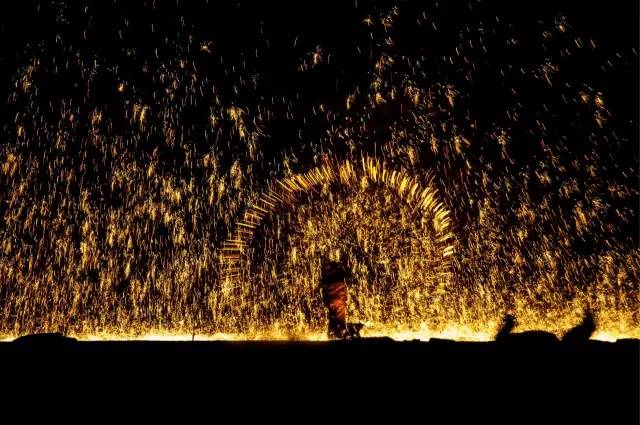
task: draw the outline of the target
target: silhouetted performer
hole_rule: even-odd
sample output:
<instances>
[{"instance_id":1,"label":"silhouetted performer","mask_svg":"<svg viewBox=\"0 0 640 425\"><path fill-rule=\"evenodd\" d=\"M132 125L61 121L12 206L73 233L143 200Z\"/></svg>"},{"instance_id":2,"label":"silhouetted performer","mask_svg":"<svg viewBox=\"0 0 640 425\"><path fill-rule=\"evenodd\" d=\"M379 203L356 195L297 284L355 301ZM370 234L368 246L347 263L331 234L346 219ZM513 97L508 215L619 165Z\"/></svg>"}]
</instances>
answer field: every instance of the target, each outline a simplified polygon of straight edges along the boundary
<instances>
[{"instance_id":1,"label":"silhouetted performer","mask_svg":"<svg viewBox=\"0 0 640 425\"><path fill-rule=\"evenodd\" d=\"M350 324L346 322L346 311L348 298L347 291L347 280L351 277L350 273L346 267L340 263L334 262L325 262L322 267L321 287L323 302L328 311L328 337L333 338L342 339L355 337L359 336L359 331L362 325L358 324Z\"/></svg>"},{"instance_id":2,"label":"silhouetted performer","mask_svg":"<svg viewBox=\"0 0 640 425\"><path fill-rule=\"evenodd\" d=\"M532 330L515 333L513 331L518 323L512 314L506 314L495 337L496 342L501 343L532 344L553 344L558 342L557 337L552 333L544 331Z\"/></svg>"},{"instance_id":3,"label":"silhouetted performer","mask_svg":"<svg viewBox=\"0 0 640 425\"><path fill-rule=\"evenodd\" d=\"M502 323L495 337L495 341L502 341L510 335L516 324L514 315L507 314L504 318Z\"/></svg>"},{"instance_id":4,"label":"silhouetted performer","mask_svg":"<svg viewBox=\"0 0 640 425\"><path fill-rule=\"evenodd\" d=\"M565 342L570 342L570 343L587 341L591 336L595 330L596 326L595 321L591 312L587 311L581 323L570 330L563 336L562 341Z\"/></svg>"}]
</instances>

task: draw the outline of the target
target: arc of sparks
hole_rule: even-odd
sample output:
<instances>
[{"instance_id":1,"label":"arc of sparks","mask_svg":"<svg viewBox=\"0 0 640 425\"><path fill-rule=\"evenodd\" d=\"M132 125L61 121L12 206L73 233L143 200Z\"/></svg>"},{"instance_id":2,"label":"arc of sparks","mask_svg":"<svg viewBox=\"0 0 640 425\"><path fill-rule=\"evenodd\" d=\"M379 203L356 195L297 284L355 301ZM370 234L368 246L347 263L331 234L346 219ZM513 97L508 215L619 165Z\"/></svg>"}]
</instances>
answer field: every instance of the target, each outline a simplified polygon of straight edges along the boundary
<instances>
[{"instance_id":1,"label":"arc of sparks","mask_svg":"<svg viewBox=\"0 0 640 425\"><path fill-rule=\"evenodd\" d=\"M404 202L423 214L429 216L436 235L436 242L442 246L441 254L444 266L442 270L448 270L448 264L454 252L450 213L443 203L439 200L437 189L430 184L424 186L414 177L403 170L392 169L378 159L363 155L359 161L330 159L323 164L305 173L298 174L275 181L258 197L256 201L248 206L241 219L237 222L232 234L224 243L221 250L220 260L223 278L231 278L239 274L241 259L247 252L256 231L265 219L283 208L294 208L301 202L300 195L314 191L325 185L337 183L348 187L357 183L363 178L394 193Z\"/></svg>"}]
</instances>

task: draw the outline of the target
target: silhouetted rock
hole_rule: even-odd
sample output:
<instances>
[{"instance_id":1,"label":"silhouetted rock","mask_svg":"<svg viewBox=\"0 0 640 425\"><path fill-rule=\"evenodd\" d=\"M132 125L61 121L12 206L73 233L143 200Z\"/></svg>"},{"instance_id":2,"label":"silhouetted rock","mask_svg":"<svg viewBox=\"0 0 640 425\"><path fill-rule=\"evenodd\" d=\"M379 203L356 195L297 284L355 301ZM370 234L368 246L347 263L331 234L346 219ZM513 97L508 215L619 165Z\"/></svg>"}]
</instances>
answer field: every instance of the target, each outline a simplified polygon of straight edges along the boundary
<instances>
[{"instance_id":1,"label":"silhouetted rock","mask_svg":"<svg viewBox=\"0 0 640 425\"><path fill-rule=\"evenodd\" d=\"M639 339L629 338L621 338L623 339L618 339L615 341L616 345L626 345L638 348L640 348L640 341Z\"/></svg>"},{"instance_id":2,"label":"silhouetted rock","mask_svg":"<svg viewBox=\"0 0 640 425\"><path fill-rule=\"evenodd\" d=\"M529 344L531 345L542 344L553 344L559 342L558 338L553 334L548 332L542 331L526 331L519 333L510 333L505 336L500 338L498 341L499 342L515 343L523 345Z\"/></svg>"},{"instance_id":3,"label":"silhouetted rock","mask_svg":"<svg viewBox=\"0 0 640 425\"><path fill-rule=\"evenodd\" d=\"M449 345L456 344L465 344L465 342L459 342L454 340L441 338L430 338L428 342L431 346ZM422 341L416 340L412 340L415 342L419 343Z\"/></svg>"},{"instance_id":4,"label":"silhouetted rock","mask_svg":"<svg viewBox=\"0 0 640 425\"><path fill-rule=\"evenodd\" d=\"M588 341L595 330L595 321L591 312L586 312L585 316L580 324L576 326L570 330L563 336L562 341L572 343Z\"/></svg>"},{"instance_id":5,"label":"silhouetted rock","mask_svg":"<svg viewBox=\"0 0 640 425\"><path fill-rule=\"evenodd\" d=\"M66 336L61 333L39 333L37 334L32 334L19 337L12 342L15 344L20 344L47 345L52 346L50 345L66 344L76 342L78 341L74 338Z\"/></svg>"}]
</instances>

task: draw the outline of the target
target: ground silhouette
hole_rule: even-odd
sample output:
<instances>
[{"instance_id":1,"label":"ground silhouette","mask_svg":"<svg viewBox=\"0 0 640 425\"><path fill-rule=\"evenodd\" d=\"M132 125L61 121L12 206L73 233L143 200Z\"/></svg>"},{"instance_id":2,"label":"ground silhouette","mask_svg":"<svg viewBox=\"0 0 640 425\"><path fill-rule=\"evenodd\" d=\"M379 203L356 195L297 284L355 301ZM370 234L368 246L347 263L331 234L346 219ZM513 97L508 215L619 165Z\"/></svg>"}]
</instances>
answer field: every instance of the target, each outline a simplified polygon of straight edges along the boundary
<instances>
[{"instance_id":1,"label":"ground silhouette","mask_svg":"<svg viewBox=\"0 0 640 425\"><path fill-rule=\"evenodd\" d=\"M509 334L494 342L459 342L443 340L397 342L387 338L364 338L339 341L300 342L224 342L76 341L59 334L31 335L12 342L0 343L0 372L2 380L3 401L26 400L33 404L40 397L61 397L60 403L73 403L74 407L94 404L98 400L106 400L112 408L142 410L144 421L164 409L180 407L180 419L186 421L189 414L209 419L232 413L234 421L264 421L270 414L281 420L281 415L301 409L305 412L297 421L324 415L332 422L339 410L341 418L389 420L393 423L412 421L447 423L469 422L516 423L526 420L537 420L546 423L637 423L640 341L624 339L614 343L589 340L579 344L563 342L548 334L531 332L522 334Z\"/></svg>"}]
</instances>

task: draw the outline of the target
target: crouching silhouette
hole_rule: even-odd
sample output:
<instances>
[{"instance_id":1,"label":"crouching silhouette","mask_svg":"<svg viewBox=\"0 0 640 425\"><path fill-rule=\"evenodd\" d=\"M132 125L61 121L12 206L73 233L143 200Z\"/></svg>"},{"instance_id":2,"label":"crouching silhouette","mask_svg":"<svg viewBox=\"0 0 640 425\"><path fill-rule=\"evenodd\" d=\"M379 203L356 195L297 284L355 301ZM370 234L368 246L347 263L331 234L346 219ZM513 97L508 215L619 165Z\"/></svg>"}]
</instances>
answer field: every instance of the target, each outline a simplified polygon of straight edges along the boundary
<instances>
[{"instance_id":1,"label":"crouching silhouette","mask_svg":"<svg viewBox=\"0 0 640 425\"><path fill-rule=\"evenodd\" d=\"M557 336L549 332L536 330L531 330L514 333L513 331L517 324L515 317L508 313L504 318L495 336L495 340L499 343L516 344L553 344L558 342Z\"/></svg>"}]
</instances>

